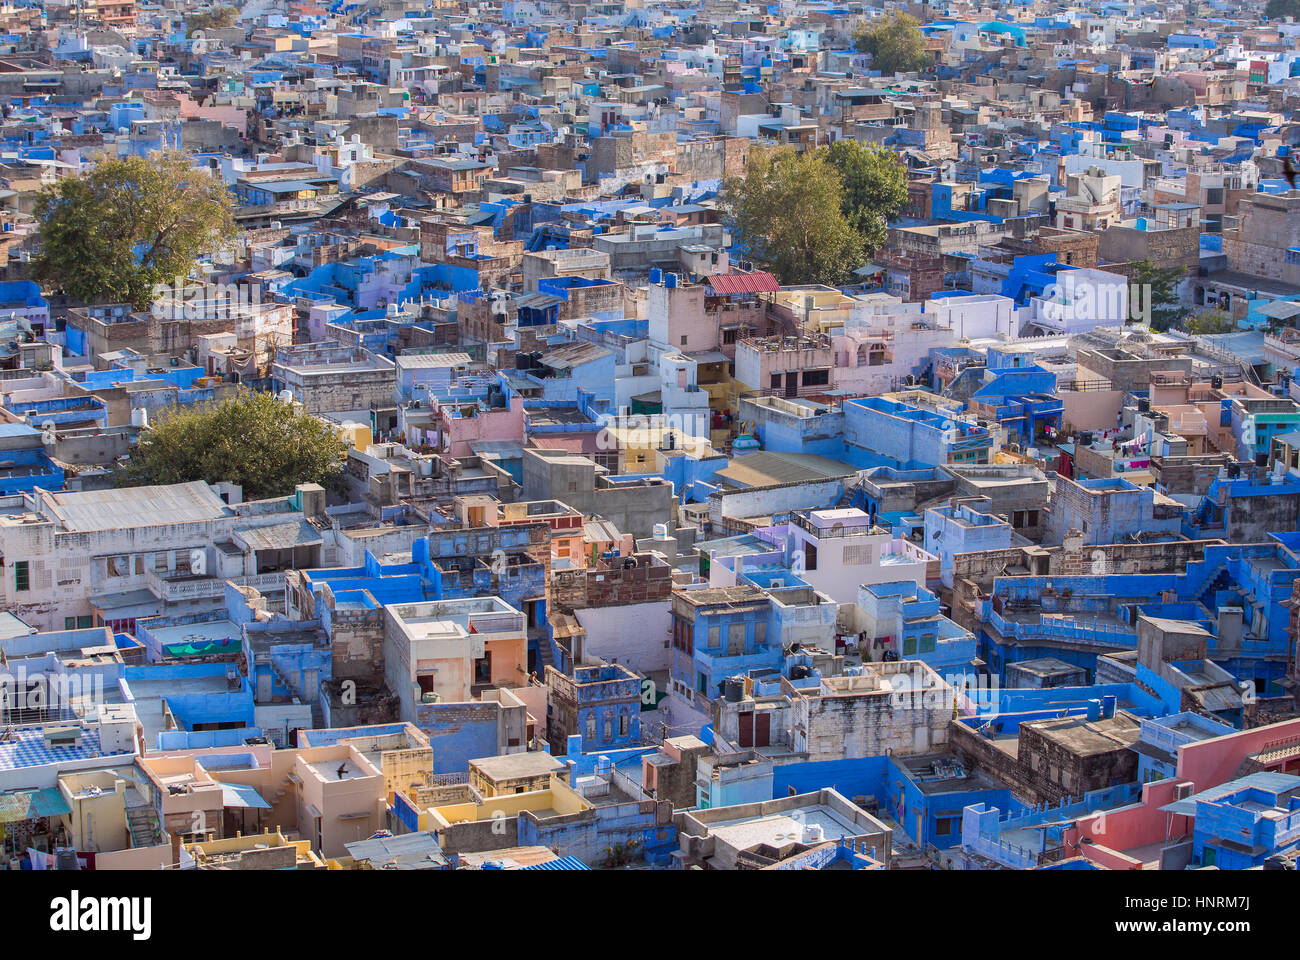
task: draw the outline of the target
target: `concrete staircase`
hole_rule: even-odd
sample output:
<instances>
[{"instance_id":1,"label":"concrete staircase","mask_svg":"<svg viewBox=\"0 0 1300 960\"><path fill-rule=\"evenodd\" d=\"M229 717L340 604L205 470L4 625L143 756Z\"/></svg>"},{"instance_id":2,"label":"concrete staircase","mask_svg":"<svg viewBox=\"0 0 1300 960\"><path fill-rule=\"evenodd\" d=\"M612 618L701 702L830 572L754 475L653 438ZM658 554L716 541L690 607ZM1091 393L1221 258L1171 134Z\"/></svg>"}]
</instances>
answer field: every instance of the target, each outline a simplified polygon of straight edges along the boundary
<instances>
[{"instance_id":1,"label":"concrete staircase","mask_svg":"<svg viewBox=\"0 0 1300 960\"><path fill-rule=\"evenodd\" d=\"M164 842L164 837L154 808L133 789L127 796L126 813L132 848L156 846Z\"/></svg>"}]
</instances>

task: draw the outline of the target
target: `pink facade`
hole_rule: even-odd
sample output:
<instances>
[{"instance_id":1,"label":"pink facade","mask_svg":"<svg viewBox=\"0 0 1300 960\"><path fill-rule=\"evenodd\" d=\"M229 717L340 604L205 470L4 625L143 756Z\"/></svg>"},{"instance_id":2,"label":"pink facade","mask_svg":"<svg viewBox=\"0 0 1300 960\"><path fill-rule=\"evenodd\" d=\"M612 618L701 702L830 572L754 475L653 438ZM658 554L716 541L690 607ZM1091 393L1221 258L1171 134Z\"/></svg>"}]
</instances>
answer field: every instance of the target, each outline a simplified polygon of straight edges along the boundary
<instances>
[{"instance_id":1,"label":"pink facade","mask_svg":"<svg viewBox=\"0 0 1300 960\"><path fill-rule=\"evenodd\" d=\"M1191 835L1193 818L1164 812L1159 808L1173 801L1176 785L1190 782L1192 794L1230 781L1238 776L1244 760L1264 750L1300 742L1300 718L1185 745L1178 748L1178 776L1144 785L1142 803L1084 816L1062 834L1066 857L1080 855L1109 869L1154 869L1160 855L1160 848ZM1265 769L1300 775L1300 756L1287 756L1287 751L1279 751L1279 757L1271 762L1264 760Z\"/></svg>"},{"instance_id":2,"label":"pink facade","mask_svg":"<svg viewBox=\"0 0 1300 960\"><path fill-rule=\"evenodd\" d=\"M479 408L473 416L464 415L461 407L451 404L440 411L441 430L443 435L446 453L455 458L472 456L471 443L494 441L522 443L524 438L524 408L522 399L516 397L511 400L510 409L485 411Z\"/></svg>"}]
</instances>

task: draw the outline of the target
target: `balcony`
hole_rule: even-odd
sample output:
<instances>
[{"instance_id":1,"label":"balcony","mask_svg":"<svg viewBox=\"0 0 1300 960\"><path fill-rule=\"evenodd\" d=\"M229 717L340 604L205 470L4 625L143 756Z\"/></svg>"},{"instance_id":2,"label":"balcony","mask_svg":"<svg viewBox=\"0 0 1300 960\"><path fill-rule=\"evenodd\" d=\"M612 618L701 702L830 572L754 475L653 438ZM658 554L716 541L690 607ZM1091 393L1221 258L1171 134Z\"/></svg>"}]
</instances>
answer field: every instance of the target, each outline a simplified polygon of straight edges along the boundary
<instances>
[{"instance_id":1,"label":"balcony","mask_svg":"<svg viewBox=\"0 0 1300 960\"><path fill-rule=\"evenodd\" d=\"M985 620L1004 637L1022 640L1045 640L1054 642L1113 647L1117 649L1132 649L1136 647L1137 639L1136 631L1125 627L1066 615L1043 614L1037 621L1022 621L1005 618L990 600L985 602Z\"/></svg>"},{"instance_id":2,"label":"balcony","mask_svg":"<svg viewBox=\"0 0 1300 960\"><path fill-rule=\"evenodd\" d=\"M218 577L189 577L181 579L167 579L151 572L147 578L147 588L160 599L169 603L191 600L212 599L223 596L227 579L237 586L251 586L263 593L285 589L285 575L284 571L226 578Z\"/></svg>"}]
</instances>

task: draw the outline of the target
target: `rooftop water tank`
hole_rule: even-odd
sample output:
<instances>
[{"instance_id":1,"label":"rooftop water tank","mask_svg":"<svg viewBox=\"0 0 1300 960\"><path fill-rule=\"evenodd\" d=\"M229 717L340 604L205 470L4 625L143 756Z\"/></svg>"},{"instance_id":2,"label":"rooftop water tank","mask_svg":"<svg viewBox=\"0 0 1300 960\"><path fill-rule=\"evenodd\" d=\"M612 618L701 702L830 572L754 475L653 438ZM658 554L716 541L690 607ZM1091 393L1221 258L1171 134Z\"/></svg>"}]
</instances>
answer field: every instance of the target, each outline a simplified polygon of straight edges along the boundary
<instances>
[{"instance_id":1,"label":"rooftop water tank","mask_svg":"<svg viewBox=\"0 0 1300 960\"><path fill-rule=\"evenodd\" d=\"M1087 702L1087 720L1091 722L1099 721L1102 717L1102 701L1094 699Z\"/></svg>"}]
</instances>

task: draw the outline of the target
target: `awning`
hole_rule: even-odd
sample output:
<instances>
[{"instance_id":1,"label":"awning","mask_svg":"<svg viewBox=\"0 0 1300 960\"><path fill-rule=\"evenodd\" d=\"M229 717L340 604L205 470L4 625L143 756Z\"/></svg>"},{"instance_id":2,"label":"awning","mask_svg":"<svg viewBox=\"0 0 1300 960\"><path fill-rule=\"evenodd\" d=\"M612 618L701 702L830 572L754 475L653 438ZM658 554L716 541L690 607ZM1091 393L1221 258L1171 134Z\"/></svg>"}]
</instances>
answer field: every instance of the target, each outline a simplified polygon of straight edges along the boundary
<instances>
[{"instance_id":1,"label":"awning","mask_svg":"<svg viewBox=\"0 0 1300 960\"><path fill-rule=\"evenodd\" d=\"M221 783L223 806L233 808L271 809L271 805L266 801L252 785Z\"/></svg>"},{"instance_id":2,"label":"awning","mask_svg":"<svg viewBox=\"0 0 1300 960\"><path fill-rule=\"evenodd\" d=\"M45 817L68 815L72 811L58 788L42 788L39 789L0 794L0 823L19 822Z\"/></svg>"}]
</instances>

